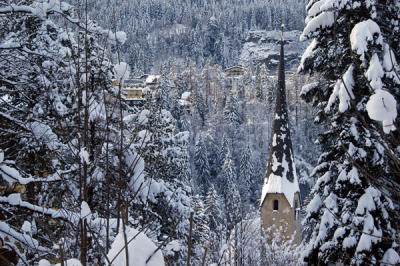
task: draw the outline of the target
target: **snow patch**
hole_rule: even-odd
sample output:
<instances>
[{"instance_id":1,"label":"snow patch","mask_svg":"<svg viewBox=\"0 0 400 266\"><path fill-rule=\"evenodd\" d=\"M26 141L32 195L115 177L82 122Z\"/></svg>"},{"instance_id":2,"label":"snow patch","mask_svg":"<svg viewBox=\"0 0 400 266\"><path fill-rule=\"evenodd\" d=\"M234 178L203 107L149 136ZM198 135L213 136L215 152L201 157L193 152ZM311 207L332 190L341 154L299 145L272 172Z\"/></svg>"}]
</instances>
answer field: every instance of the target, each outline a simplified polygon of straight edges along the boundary
<instances>
[{"instance_id":1,"label":"snow patch","mask_svg":"<svg viewBox=\"0 0 400 266\"><path fill-rule=\"evenodd\" d=\"M394 249L390 248L385 253L382 260L384 266L388 265L395 265L400 264L400 257L396 251Z\"/></svg>"},{"instance_id":2,"label":"snow patch","mask_svg":"<svg viewBox=\"0 0 400 266\"><path fill-rule=\"evenodd\" d=\"M389 133L390 131L397 130L393 123L397 116L397 104L395 99L392 94L384 90L378 89L369 99L366 106L369 117L374 120L379 121L383 123L383 129L385 133Z\"/></svg>"},{"instance_id":3,"label":"snow patch","mask_svg":"<svg viewBox=\"0 0 400 266\"><path fill-rule=\"evenodd\" d=\"M383 42L380 29L377 23L370 19L360 22L354 26L351 32L350 37L351 46L352 50L356 51L360 56L362 61L366 60L364 53L368 51L368 42L374 41L374 35L379 37L375 40L376 44L382 44Z\"/></svg>"},{"instance_id":4,"label":"snow patch","mask_svg":"<svg viewBox=\"0 0 400 266\"><path fill-rule=\"evenodd\" d=\"M82 201L81 205L81 209L80 216L82 220L85 220L85 218L88 222L91 218L91 211L89 205L86 203L88 202Z\"/></svg>"},{"instance_id":5,"label":"snow patch","mask_svg":"<svg viewBox=\"0 0 400 266\"><path fill-rule=\"evenodd\" d=\"M126 233L125 231L128 243L129 266L165 266L163 256L160 249L155 253L157 248L155 244L143 233L133 228L126 227ZM124 235L121 231L116 237L107 256L112 263L107 265L119 266L126 265L126 254L124 238ZM150 259L146 264L146 262L150 257Z\"/></svg>"},{"instance_id":6,"label":"snow patch","mask_svg":"<svg viewBox=\"0 0 400 266\"><path fill-rule=\"evenodd\" d=\"M354 99L353 89L354 83L353 73L354 67L352 64L345 73L342 78L342 79L337 80L337 81L333 89L333 91L329 98L327 106L325 108L325 112L330 112L333 105L336 101L337 98L339 98L339 112L344 112L349 108L351 99Z\"/></svg>"},{"instance_id":7,"label":"snow patch","mask_svg":"<svg viewBox=\"0 0 400 266\"><path fill-rule=\"evenodd\" d=\"M90 164L89 155L89 154L84 146L83 148L81 148L79 155L82 163L86 162L86 164Z\"/></svg>"},{"instance_id":8,"label":"snow patch","mask_svg":"<svg viewBox=\"0 0 400 266\"><path fill-rule=\"evenodd\" d=\"M334 22L334 13L330 11L326 12L324 12L313 18L309 21L304 29L302 34L300 37L300 41L304 41L308 39L312 34L314 32L318 29L320 28L322 29L327 28L332 26Z\"/></svg>"},{"instance_id":9,"label":"snow patch","mask_svg":"<svg viewBox=\"0 0 400 266\"><path fill-rule=\"evenodd\" d=\"M381 64L377 54L375 53L372 57L370 61L368 70L365 74L367 78L370 82L371 87L375 90L382 89L383 84L381 78L384 76L384 72Z\"/></svg>"}]
</instances>

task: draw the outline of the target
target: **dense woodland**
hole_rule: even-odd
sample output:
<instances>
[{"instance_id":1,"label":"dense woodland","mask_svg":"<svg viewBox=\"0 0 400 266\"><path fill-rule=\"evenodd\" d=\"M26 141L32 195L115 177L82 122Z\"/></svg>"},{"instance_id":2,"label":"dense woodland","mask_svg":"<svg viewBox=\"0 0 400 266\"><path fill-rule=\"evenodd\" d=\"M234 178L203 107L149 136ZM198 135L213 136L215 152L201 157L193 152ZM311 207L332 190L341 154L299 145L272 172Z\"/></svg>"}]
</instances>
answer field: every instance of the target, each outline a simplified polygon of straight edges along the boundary
<instances>
[{"instance_id":1,"label":"dense woodland","mask_svg":"<svg viewBox=\"0 0 400 266\"><path fill-rule=\"evenodd\" d=\"M400 99L400 3L395 0L311 0L307 3L297 0L249 0L119 1L0 0L0 265L127 265L131 266L162 265L325 265L339 263L346 265L400 265L399 234L399 121L397 115ZM302 30L300 41L308 43L297 69L286 68L286 93L295 163L301 191L303 228L301 245L297 246L277 232L261 233L259 205L269 154L277 85L276 69L256 59L239 78L227 76L225 68L239 64L244 43L255 30L268 32L279 29L283 22L286 30ZM112 86L116 79L121 85L125 79L148 73L160 75L156 87L143 89L144 99L138 105L124 100L122 86ZM182 104L182 96L189 93L190 101Z\"/></svg>"}]
</instances>

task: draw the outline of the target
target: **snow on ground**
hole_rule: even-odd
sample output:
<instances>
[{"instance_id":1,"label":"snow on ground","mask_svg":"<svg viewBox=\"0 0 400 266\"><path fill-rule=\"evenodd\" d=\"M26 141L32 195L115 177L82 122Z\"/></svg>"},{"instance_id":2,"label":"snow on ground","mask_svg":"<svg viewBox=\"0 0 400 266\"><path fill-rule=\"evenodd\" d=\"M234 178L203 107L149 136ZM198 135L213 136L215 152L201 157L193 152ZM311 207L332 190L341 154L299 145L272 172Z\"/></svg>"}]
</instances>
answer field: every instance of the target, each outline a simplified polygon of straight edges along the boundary
<instances>
[{"instance_id":1,"label":"snow on ground","mask_svg":"<svg viewBox=\"0 0 400 266\"><path fill-rule=\"evenodd\" d=\"M126 258L124 236L122 232L119 233L115 239L107 256L111 263L106 265L121 266L161 266L165 265L163 256L161 250L156 251L157 247L145 234L133 228L128 227L126 230L126 236L129 243L128 245L129 265L126 265Z\"/></svg>"},{"instance_id":2,"label":"snow on ground","mask_svg":"<svg viewBox=\"0 0 400 266\"><path fill-rule=\"evenodd\" d=\"M82 266L81 262L77 259L71 259L64 261L64 266ZM39 261L39 265L37 266L61 266L61 263L55 264L51 264L48 260L44 259L43 259Z\"/></svg>"}]
</instances>

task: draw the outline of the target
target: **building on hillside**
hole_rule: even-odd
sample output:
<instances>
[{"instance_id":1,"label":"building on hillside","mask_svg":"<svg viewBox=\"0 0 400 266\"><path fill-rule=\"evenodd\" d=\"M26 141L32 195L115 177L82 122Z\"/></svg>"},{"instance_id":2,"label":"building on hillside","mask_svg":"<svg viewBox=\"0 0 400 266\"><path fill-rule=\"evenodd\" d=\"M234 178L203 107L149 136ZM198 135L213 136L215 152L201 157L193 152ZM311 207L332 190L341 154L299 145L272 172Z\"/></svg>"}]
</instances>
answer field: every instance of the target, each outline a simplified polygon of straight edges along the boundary
<instances>
[{"instance_id":1,"label":"building on hillside","mask_svg":"<svg viewBox=\"0 0 400 266\"><path fill-rule=\"evenodd\" d=\"M132 78L124 80L122 86L122 98L127 101L132 105L141 105L145 99L144 96L144 92L149 89L155 89L158 83L160 75L150 75L146 74L136 78ZM112 86L119 87L119 80L112 80Z\"/></svg>"},{"instance_id":2,"label":"building on hillside","mask_svg":"<svg viewBox=\"0 0 400 266\"><path fill-rule=\"evenodd\" d=\"M230 90L232 90L233 94L237 96L238 94L238 86L237 84L239 79L245 74L246 70L244 67L240 66L233 66L224 70L226 78L226 82L225 86Z\"/></svg>"},{"instance_id":3,"label":"building on hillside","mask_svg":"<svg viewBox=\"0 0 400 266\"><path fill-rule=\"evenodd\" d=\"M286 100L284 58L283 27L282 32L280 59L278 74L278 84L276 94L276 101L273 126L271 136L269 159L262 191L260 207L262 223L264 229L268 229L267 234L271 234L280 230L281 238L289 239L294 237L294 243L299 244L300 240L301 227L300 220L300 192L298 180L296 173L289 126L289 120Z\"/></svg>"},{"instance_id":4,"label":"building on hillside","mask_svg":"<svg viewBox=\"0 0 400 266\"><path fill-rule=\"evenodd\" d=\"M226 77L232 77L243 76L245 73L246 69L244 67L240 66L233 66L224 70Z\"/></svg>"}]
</instances>

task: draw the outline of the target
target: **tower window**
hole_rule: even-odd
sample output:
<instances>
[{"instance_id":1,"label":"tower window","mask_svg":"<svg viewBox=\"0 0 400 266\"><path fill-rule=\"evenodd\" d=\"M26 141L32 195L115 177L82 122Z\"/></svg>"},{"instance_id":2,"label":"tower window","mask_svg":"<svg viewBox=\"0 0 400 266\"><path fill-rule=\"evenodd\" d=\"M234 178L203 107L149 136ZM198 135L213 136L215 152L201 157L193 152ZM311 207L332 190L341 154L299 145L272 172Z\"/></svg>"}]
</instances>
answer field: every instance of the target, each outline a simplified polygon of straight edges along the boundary
<instances>
[{"instance_id":1,"label":"tower window","mask_svg":"<svg viewBox=\"0 0 400 266\"><path fill-rule=\"evenodd\" d=\"M298 201L296 199L295 202L294 215L294 219L297 220L298 218L299 209L298 205Z\"/></svg>"},{"instance_id":2,"label":"tower window","mask_svg":"<svg viewBox=\"0 0 400 266\"><path fill-rule=\"evenodd\" d=\"M279 205L278 200L274 200L273 205L273 210L276 210L277 211L279 207Z\"/></svg>"}]
</instances>

